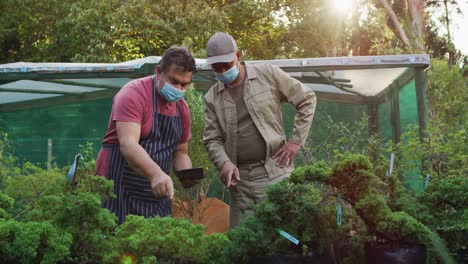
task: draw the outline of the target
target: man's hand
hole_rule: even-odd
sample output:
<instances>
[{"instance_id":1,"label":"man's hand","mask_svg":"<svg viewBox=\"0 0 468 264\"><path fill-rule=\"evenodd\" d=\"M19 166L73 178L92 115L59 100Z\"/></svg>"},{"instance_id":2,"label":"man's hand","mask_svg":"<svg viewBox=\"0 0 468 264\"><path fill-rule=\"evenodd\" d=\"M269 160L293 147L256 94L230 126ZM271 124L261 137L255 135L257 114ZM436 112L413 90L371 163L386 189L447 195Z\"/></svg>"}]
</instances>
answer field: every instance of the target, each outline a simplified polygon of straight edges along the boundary
<instances>
[{"instance_id":1,"label":"man's hand","mask_svg":"<svg viewBox=\"0 0 468 264\"><path fill-rule=\"evenodd\" d=\"M277 158L276 166L280 167L282 168L286 166L288 167L292 166L292 163L299 151L301 146L296 144L292 142L287 142L287 144L283 145L273 156L272 158L275 159Z\"/></svg>"},{"instance_id":2,"label":"man's hand","mask_svg":"<svg viewBox=\"0 0 468 264\"><path fill-rule=\"evenodd\" d=\"M156 176L151 179L151 186L153 193L157 198L164 197L168 197L169 199L173 199L174 195L174 191L172 178L165 173L163 171L161 174Z\"/></svg>"},{"instance_id":3,"label":"man's hand","mask_svg":"<svg viewBox=\"0 0 468 264\"><path fill-rule=\"evenodd\" d=\"M226 187L235 186L237 183L237 181L240 181L240 176L239 171L235 164L234 164L229 160L222 165L220 178L223 183Z\"/></svg>"}]
</instances>

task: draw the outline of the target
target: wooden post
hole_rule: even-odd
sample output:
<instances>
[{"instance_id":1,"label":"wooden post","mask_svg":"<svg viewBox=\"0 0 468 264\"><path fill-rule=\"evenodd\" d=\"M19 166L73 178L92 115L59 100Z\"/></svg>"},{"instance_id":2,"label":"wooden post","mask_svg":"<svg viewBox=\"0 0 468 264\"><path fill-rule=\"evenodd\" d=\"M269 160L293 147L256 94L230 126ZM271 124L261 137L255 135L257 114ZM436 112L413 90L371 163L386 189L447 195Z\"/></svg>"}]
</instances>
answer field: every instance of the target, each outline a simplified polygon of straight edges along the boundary
<instances>
[{"instance_id":1,"label":"wooden post","mask_svg":"<svg viewBox=\"0 0 468 264\"><path fill-rule=\"evenodd\" d=\"M47 156L47 169L50 170L52 166L52 139L50 138L48 139Z\"/></svg>"},{"instance_id":2,"label":"wooden post","mask_svg":"<svg viewBox=\"0 0 468 264\"><path fill-rule=\"evenodd\" d=\"M419 135L421 143L426 136L425 131L427 127L427 111L426 88L426 82L424 74L424 68L415 68L415 85L417 101L418 120L419 128Z\"/></svg>"}]
</instances>

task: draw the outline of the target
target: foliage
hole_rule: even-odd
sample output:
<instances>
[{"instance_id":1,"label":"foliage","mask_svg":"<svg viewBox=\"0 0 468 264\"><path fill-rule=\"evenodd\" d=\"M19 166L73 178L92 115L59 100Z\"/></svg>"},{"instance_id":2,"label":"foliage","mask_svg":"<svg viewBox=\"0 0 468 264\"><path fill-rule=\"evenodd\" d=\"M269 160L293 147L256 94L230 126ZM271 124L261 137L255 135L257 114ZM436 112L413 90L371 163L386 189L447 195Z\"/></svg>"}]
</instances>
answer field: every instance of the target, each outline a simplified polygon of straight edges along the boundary
<instances>
[{"instance_id":1,"label":"foliage","mask_svg":"<svg viewBox=\"0 0 468 264\"><path fill-rule=\"evenodd\" d=\"M58 168L53 168L50 170L46 170L27 162L19 169L19 174L7 176L4 185L4 192L16 200L16 209L15 207L16 214L21 215L26 211L33 209L36 205L39 199L44 196L67 192L71 189L67 182L63 172Z\"/></svg>"},{"instance_id":2,"label":"foliage","mask_svg":"<svg viewBox=\"0 0 468 264\"><path fill-rule=\"evenodd\" d=\"M0 129L0 186L2 186L3 187L5 179L6 179L8 175L14 174L18 173L18 169L14 167L14 165L16 161L15 157L12 154L12 148L10 143L8 139L8 134L3 132Z\"/></svg>"},{"instance_id":3,"label":"foliage","mask_svg":"<svg viewBox=\"0 0 468 264\"><path fill-rule=\"evenodd\" d=\"M426 132L427 137L420 141L417 127L411 126L402 136L401 142L398 147L400 149L402 157L399 166L401 171L417 171L421 176L421 182L424 180L426 175L430 175L431 179L435 180L450 176L463 175L467 175L468 171L468 154L467 133L465 129L446 133L442 133L437 127L430 127ZM422 165L420 161L425 161Z\"/></svg>"},{"instance_id":4,"label":"foliage","mask_svg":"<svg viewBox=\"0 0 468 264\"><path fill-rule=\"evenodd\" d=\"M304 184L308 182L317 181L322 181L326 180L329 175L331 171L329 167L325 162L321 161L318 162L313 165L315 166L309 166L299 167L294 170L291 174L289 179L292 183L299 184ZM308 178L311 177L313 178Z\"/></svg>"},{"instance_id":5,"label":"foliage","mask_svg":"<svg viewBox=\"0 0 468 264\"><path fill-rule=\"evenodd\" d=\"M8 211L12 209L14 201L15 200L0 192L0 259L2 259L2 263L55 263L66 258L70 255L69 246L71 243L71 235L58 229L49 222L44 222L40 223L34 222L18 222L14 219L10 219Z\"/></svg>"},{"instance_id":6,"label":"foliage","mask_svg":"<svg viewBox=\"0 0 468 264\"><path fill-rule=\"evenodd\" d=\"M439 60L435 59L431 61L431 68L428 76L429 84L427 92L429 111L431 126L440 130L445 134L449 128L452 132L462 129L466 129L468 121L466 117L468 96L465 89L468 87L468 79L464 78L461 69L457 67L449 67L447 60Z\"/></svg>"},{"instance_id":7,"label":"foliage","mask_svg":"<svg viewBox=\"0 0 468 264\"><path fill-rule=\"evenodd\" d=\"M69 247L71 243L71 235L58 229L48 222L18 222L14 220L0 220L0 257L3 263L35 263L52 264L65 259L70 254Z\"/></svg>"},{"instance_id":8,"label":"foliage","mask_svg":"<svg viewBox=\"0 0 468 264\"><path fill-rule=\"evenodd\" d=\"M94 171L94 159L84 163L83 168L78 170L77 174L78 186L72 193L71 183L66 181L66 170L55 167L49 170L45 170L30 163L26 163L18 170L18 174L8 176L5 182L5 193L15 198L18 204L15 208L14 214L16 220L25 220L29 222L18 222L22 224L30 222L40 224L47 223L53 226L54 232L61 232L67 234L70 238L68 254L75 260L88 260L99 259L108 248L107 240L116 224L114 215L101 207L101 200L107 199L113 195L113 183L102 177L87 175L83 173ZM81 149L86 156L94 154L88 150L93 148L88 144L87 149L81 145Z\"/></svg>"},{"instance_id":9,"label":"foliage","mask_svg":"<svg viewBox=\"0 0 468 264\"><path fill-rule=\"evenodd\" d=\"M8 211L12 209L14 203L14 199L2 193L0 193L0 219L8 219L10 216Z\"/></svg>"},{"instance_id":10,"label":"foliage","mask_svg":"<svg viewBox=\"0 0 468 264\"><path fill-rule=\"evenodd\" d=\"M333 164L343 153L347 152L360 153L365 155L374 153L378 154L383 151L384 141L378 135L368 136L368 116L362 113L360 118L354 122L350 122L350 120L342 121L335 119L328 115L322 118L315 117L314 122L322 123L315 133L325 135L324 138L317 139L313 137L309 137L298 158L299 164L312 164L318 162L324 162L328 164Z\"/></svg>"},{"instance_id":11,"label":"foliage","mask_svg":"<svg viewBox=\"0 0 468 264\"><path fill-rule=\"evenodd\" d=\"M163 1L156 4L149 0L139 1L135 0L127 1L93 1L89 0L69 1L33 1L29 0L21 1L5 0L0 5L1 10L10 16L5 16L0 19L0 48L5 51L0 58L1 62L24 61L87 62L120 62L155 55L161 55L166 49L175 44L188 46L198 57L204 57L207 39L217 31L229 31L239 38L239 43L250 51L256 49L252 56L266 56L265 49L259 48L268 35L263 32L274 32L274 19L266 4L249 1L218 2L209 0L203 1ZM245 20L239 20L238 16L244 16Z\"/></svg>"},{"instance_id":12,"label":"foliage","mask_svg":"<svg viewBox=\"0 0 468 264\"><path fill-rule=\"evenodd\" d=\"M198 167L203 167L205 171L210 170L213 166L209 159L203 143L203 137L202 137L204 129L204 101L203 94L198 91L193 87L192 87L186 92L185 97L190 110L191 122L191 127L192 137L190 142L189 151L189 155L191 159L193 164Z\"/></svg>"},{"instance_id":13,"label":"foliage","mask_svg":"<svg viewBox=\"0 0 468 264\"><path fill-rule=\"evenodd\" d=\"M83 159L81 163L78 165L80 165L80 169L78 171L78 178L80 178L80 175L90 175L94 174L95 170L95 165L96 161L95 158L97 155L95 148L94 149L94 144L90 142L86 142L83 144L79 144L78 147L78 153L82 155Z\"/></svg>"},{"instance_id":14,"label":"foliage","mask_svg":"<svg viewBox=\"0 0 468 264\"><path fill-rule=\"evenodd\" d=\"M468 177L461 175L462 176L448 177L443 179L432 181L417 198L418 202L422 205L424 211L419 214L425 216L418 218L421 222L434 229L440 228L449 229L453 228L468 229L468 222L466 218L468 211Z\"/></svg>"},{"instance_id":15,"label":"foliage","mask_svg":"<svg viewBox=\"0 0 468 264\"><path fill-rule=\"evenodd\" d=\"M104 263L116 263L123 254L133 256L137 263L153 263L157 260L163 263L184 263L188 262L203 263L215 263L219 259L221 250L228 242L227 237L223 234L205 235L201 225L195 225L184 219L165 218L155 217L146 219L141 216L131 216L127 217L125 222L115 230L115 236L110 239L111 248L111 252L105 255L103 259Z\"/></svg>"},{"instance_id":16,"label":"foliage","mask_svg":"<svg viewBox=\"0 0 468 264\"><path fill-rule=\"evenodd\" d=\"M271 252L271 242L277 235L274 230L266 229L257 219L252 216L248 216L240 222L239 226L234 229L232 229L227 233L230 243L225 248L222 253L222 257L220 263L250 263L253 261L253 257L258 256L266 255Z\"/></svg>"},{"instance_id":17,"label":"foliage","mask_svg":"<svg viewBox=\"0 0 468 264\"><path fill-rule=\"evenodd\" d=\"M343 196L343 198L353 206L356 212L365 223L370 233L385 241L396 242L401 242L424 243L428 248L430 253L446 263L452 263L453 261L449 255L445 246L438 236L427 227L405 212L401 211L394 213L388 205L385 196L380 192L385 185L375 174L371 163L368 158L362 155L350 154L348 153L343 156L341 161L335 164L331 173L327 178L322 175L314 175L310 172L321 171L308 167L302 171L309 174L303 178L315 180L321 180L337 189Z\"/></svg>"},{"instance_id":18,"label":"foliage","mask_svg":"<svg viewBox=\"0 0 468 264\"><path fill-rule=\"evenodd\" d=\"M451 251L457 254L459 258L467 257L468 253L466 246L468 243L468 239L466 235L468 231L468 178L464 175L458 175L431 181L424 191L417 196L417 204L416 211L412 215L433 230L438 232L443 239L448 242L448 246Z\"/></svg>"},{"instance_id":19,"label":"foliage","mask_svg":"<svg viewBox=\"0 0 468 264\"><path fill-rule=\"evenodd\" d=\"M294 181L284 180L268 188L266 200L257 205L255 209L255 218L248 218L242 221L239 227L228 233L231 243L223 252L225 258L237 263L249 263L254 261L254 257L279 254L297 254L307 256L321 256L330 254L329 248L340 244L346 237L351 227L347 224L336 226L336 204L335 193L326 192L323 187L312 184L305 184ZM280 228L300 241L299 246L290 247L294 245L277 233Z\"/></svg>"},{"instance_id":20,"label":"foliage","mask_svg":"<svg viewBox=\"0 0 468 264\"><path fill-rule=\"evenodd\" d=\"M420 26L424 24L430 25L436 11L442 9L441 5L428 2L425 6L422 1L385 1L355 0L352 9L345 13L338 11L331 1L266 0L216 1L209 0L163 1L156 4L151 0L109 1L94 1L90 0L68 1L46 0L26 1L4 0L0 5L0 10L7 15L0 18L0 48L4 51L0 56L0 62L28 61L83 62L120 62L155 55L160 55L173 44L188 46L197 57L206 57L205 49L208 38L217 31L229 31L236 39L245 57L251 59L264 59L377 54L394 54L406 51L424 50L424 40L431 52L439 57L449 50L452 58L455 51L450 36L437 37L442 30L434 26L427 27L428 34L424 37ZM444 25L453 18L454 12L444 14ZM383 9L382 2L391 3L391 9ZM421 8L409 9L411 3L419 3ZM390 13L394 13L399 25L393 23ZM403 39L402 31L408 40ZM430 15L422 16L427 11Z\"/></svg>"},{"instance_id":21,"label":"foliage","mask_svg":"<svg viewBox=\"0 0 468 264\"><path fill-rule=\"evenodd\" d=\"M116 225L116 216L106 209L101 207L102 203L100 197L109 197L114 185L103 177L87 175L85 178L81 179L75 192L59 193L40 197L34 209L27 213L27 218L31 221L42 222L49 221L59 229L71 234L73 237L73 242L71 246L71 254L74 259L81 260L89 260L98 259L109 249L108 239L112 231ZM95 187L94 184L101 184Z\"/></svg>"}]
</instances>

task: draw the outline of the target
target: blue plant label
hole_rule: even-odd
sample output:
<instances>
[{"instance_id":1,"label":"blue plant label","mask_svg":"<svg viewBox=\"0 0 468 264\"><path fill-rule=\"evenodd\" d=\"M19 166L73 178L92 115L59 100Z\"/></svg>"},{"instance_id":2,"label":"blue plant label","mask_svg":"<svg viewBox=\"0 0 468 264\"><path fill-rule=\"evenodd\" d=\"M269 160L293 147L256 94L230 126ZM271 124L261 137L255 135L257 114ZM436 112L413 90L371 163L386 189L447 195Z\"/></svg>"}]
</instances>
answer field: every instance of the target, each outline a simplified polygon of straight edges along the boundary
<instances>
[{"instance_id":1,"label":"blue plant label","mask_svg":"<svg viewBox=\"0 0 468 264\"><path fill-rule=\"evenodd\" d=\"M391 153L391 158L390 162L389 175L391 175L393 171L393 169L395 157L394 153Z\"/></svg>"},{"instance_id":2,"label":"blue plant label","mask_svg":"<svg viewBox=\"0 0 468 264\"><path fill-rule=\"evenodd\" d=\"M337 225L339 225L340 226L342 222L342 199L341 194L338 194L337 201L338 199L337 214Z\"/></svg>"},{"instance_id":3,"label":"blue plant label","mask_svg":"<svg viewBox=\"0 0 468 264\"><path fill-rule=\"evenodd\" d=\"M430 179L430 175L428 174L427 173L424 185L424 188L426 188L429 183Z\"/></svg>"},{"instance_id":4,"label":"blue plant label","mask_svg":"<svg viewBox=\"0 0 468 264\"><path fill-rule=\"evenodd\" d=\"M301 242L288 233L280 229L276 230L278 231L280 235L281 235L293 243L297 245Z\"/></svg>"},{"instance_id":5,"label":"blue plant label","mask_svg":"<svg viewBox=\"0 0 468 264\"><path fill-rule=\"evenodd\" d=\"M74 159L74 161L69 170L67 174L67 180L71 182L77 168L79 161L79 160L83 161L83 156L81 154L77 154Z\"/></svg>"}]
</instances>

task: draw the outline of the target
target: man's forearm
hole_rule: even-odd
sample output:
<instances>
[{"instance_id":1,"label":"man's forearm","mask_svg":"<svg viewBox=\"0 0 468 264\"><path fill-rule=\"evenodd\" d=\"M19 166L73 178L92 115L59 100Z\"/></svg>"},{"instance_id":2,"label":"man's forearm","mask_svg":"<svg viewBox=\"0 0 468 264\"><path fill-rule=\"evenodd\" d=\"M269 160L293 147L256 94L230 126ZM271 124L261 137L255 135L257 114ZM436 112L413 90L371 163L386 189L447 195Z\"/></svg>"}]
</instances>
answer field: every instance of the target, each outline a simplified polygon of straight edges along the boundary
<instances>
[{"instance_id":1,"label":"man's forearm","mask_svg":"<svg viewBox=\"0 0 468 264\"><path fill-rule=\"evenodd\" d=\"M302 146L305 144L306 139L307 139L314 115L317 101L315 93L309 90L305 95L304 100L296 105L297 114L294 123L294 127L292 135L290 141Z\"/></svg>"},{"instance_id":2,"label":"man's forearm","mask_svg":"<svg viewBox=\"0 0 468 264\"><path fill-rule=\"evenodd\" d=\"M173 170L176 171L193 168L192 167L192 163L190 158L187 153L181 152L175 152L173 159L172 166L173 164Z\"/></svg>"},{"instance_id":3,"label":"man's forearm","mask_svg":"<svg viewBox=\"0 0 468 264\"><path fill-rule=\"evenodd\" d=\"M225 150L224 146L216 142L211 142L206 144L206 148L210 159L212 163L214 163L217 168L221 170L222 165L228 160L230 160Z\"/></svg>"},{"instance_id":4,"label":"man's forearm","mask_svg":"<svg viewBox=\"0 0 468 264\"><path fill-rule=\"evenodd\" d=\"M158 164L155 163L141 145L137 144L128 144L120 146L122 154L132 169L139 175L146 178L151 181L155 177L156 177L162 173L162 171Z\"/></svg>"}]
</instances>

